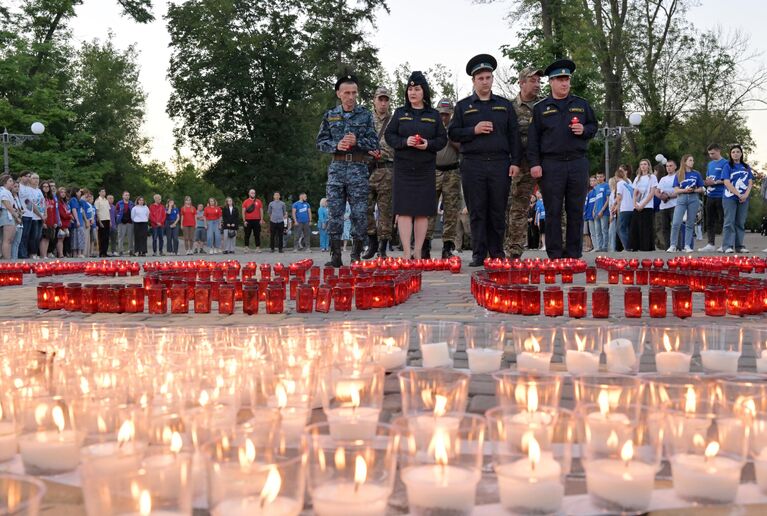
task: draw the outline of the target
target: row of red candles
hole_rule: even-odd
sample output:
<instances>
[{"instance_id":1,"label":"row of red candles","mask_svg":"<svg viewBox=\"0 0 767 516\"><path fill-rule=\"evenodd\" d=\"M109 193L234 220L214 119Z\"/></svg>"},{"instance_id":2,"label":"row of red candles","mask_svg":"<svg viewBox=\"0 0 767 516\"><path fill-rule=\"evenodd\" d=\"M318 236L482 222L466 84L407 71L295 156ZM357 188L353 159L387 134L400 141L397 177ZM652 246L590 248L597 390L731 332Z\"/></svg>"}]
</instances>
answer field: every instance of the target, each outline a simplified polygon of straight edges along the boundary
<instances>
[{"instance_id":1,"label":"row of red candles","mask_svg":"<svg viewBox=\"0 0 767 516\"><path fill-rule=\"evenodd\" d=\"M77 311L88 313L143 313L147 301L149 314L166 314L170 302L170 313L177 314L189 313L190 301L194 303L194 313L211 313L211 302L217 302L219 314L233 314L236 301L241 301L244 314L258 314L260 302L264 302L267 314L283 313L286 296L295 301L295 310L300 313L316 312L329 312L332 303L335 311L348 311L352 309L352 301L357 309L385 308L403 303L413 294L421 290L421 271L398 271L385 280L375 282L370 278L349 278L355 281L345 281L341 278L333 277L330 282L323 284L318 282L305 283L291 280L288 289L281 277L275 280L220 282L174 280L171 285L161 282L151 282L147 285L83 285L79 283L64 283L41 282L37 288L37 301L39 309Z\"/></svg>"},{"instance_id":2,"label":"row of red candles","mask_svg":"<svg viewBox=\"0 0 767 516\"><path fill-rule=\"evenodd\" d=\"M7 270L3 271L0 271L0 287L8 286L21 285L23 284L23 272L20 270Z\"/></svg>"},{"instance_id":3,"label":"row of red candles","mask_svg":"<svg viewBox=\"0 0 767 516\"><path fill-rule=\"evenodd\" d=\"M560 286L544 287L542 304L539 287L528 285L502 285L489 280L487 275L478 273L472 276L471 291L478 304L489 310L505 313L527 315L540 315L542 309L545 316L564 316L564 292ZM767 284L757 288L732 282L728 287L711 283L701 290L704 294L704 314L710 316L739 315L757 315L767 311ZM676 317L685 318L693 316L693 289L688 285L672 285L672 312ZM649 287L648 298L648 311L651 318L666 318L668 297L665 285L656 284ZM587 287L573 286L567 292L569 317L580 318L587 316ZM628 318L638 318L643 316L642 289L638 285L624 288L624 315ZM597 287L592 290L591 312L593 318L608 318L610 314L610 293L608 287Z\"/></svg>"}]
</instances>

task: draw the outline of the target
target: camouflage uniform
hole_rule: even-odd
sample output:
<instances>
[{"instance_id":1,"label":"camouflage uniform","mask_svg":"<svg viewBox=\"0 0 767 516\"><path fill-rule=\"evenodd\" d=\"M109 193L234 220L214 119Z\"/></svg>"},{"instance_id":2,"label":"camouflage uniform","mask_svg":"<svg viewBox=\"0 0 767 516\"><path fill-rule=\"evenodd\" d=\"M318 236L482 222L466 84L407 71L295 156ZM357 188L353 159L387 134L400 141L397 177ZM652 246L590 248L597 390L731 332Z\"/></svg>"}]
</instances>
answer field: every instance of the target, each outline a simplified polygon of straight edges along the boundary
<instances>
[{"instance_id":1,"label":"camouflage uniform","mask_svg":"<svg viewBox=\"0 0 767 516\"><path fill-rule=\"evenodd\" d=\"M385 141L383 137L384 131L391 117L391 113L387 113L383 117L374 113L375 131L380 135L379 144L381 154L380 158L371 164L372 173L369 178L370 190L368 197L367 216L367 235L376 236L380 240L390 240L392 236L393 217L392 212L392 191L394 151ZM376 203L378 207L378 220L376 225L375 212Z\"/></svg>"},{"instance_id":2,"label":"camouflage uniform","mask_svg":"<svg viewBox=\"0 0 767 516\"><path fill-rule=\"evenodd\" d=\"M438 201L442 196L443 216L443 228L442 239L456 244L456 227L459 212L462 206L461 185L461 178L458 160L458 152L450 141L444 148L437 153L436 162L437 169L436 174L436 192ZM436 216L430 217L426 239L431 240L436 220Z\"/></svg>"},{"instance_id":3,"label":"camouflage uniform","mask_svg":"<svg viewBox=\"0 0 767 516\"><path fill-rule=\"evenodd\" d=\"M517 117L523 149L519 173L513 177L507 204L506 227L504 242L504 250L507 256L522 256L527 238L527 216L531 195L537 184L537 180L531 176L529 164L526 157L528 127L532 119L533 107L540 99L527 102L523 101L519 93L512 101Z\"/></svg>"},{"instance_id":4,"label":"camouflage uniform","mask_svg":"<svg viewBox=\"0 0 767 516\"><path fill-rule=\"evenodd\" d=\"M345 206L348 200L351 209L351 235L353 239L362 241L366 234L367 201L369 188L368 179L368 165L364 156L370 151L378 150L378 139L371 112L364 107L356 106L352 112L345 113L339 104L325 113L316 142L319 151L340 156L346 155L347 160L333 160L328 167L328 178L326 192L329 213L328 232L331 240L340 240L343 232ZM338 151L337 145L347 133L353 133L357 140L356 145L347 152Z\"/></svg>"}]
</instances>

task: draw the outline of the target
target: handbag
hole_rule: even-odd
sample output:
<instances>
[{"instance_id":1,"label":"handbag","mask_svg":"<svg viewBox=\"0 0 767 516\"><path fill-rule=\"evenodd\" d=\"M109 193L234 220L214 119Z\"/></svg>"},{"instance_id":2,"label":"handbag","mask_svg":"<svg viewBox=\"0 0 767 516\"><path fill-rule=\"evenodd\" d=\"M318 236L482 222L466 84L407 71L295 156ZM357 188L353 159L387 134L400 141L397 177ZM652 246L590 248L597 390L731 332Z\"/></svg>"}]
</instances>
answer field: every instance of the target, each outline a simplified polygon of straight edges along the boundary
<instances>
[{"instance_id":1,"label":"handbag","mask_svg":"<svg viewBox=\"0 0 767 516\"><path fill-rule=\"evenodd\" d=\"M232 229L229 229L227 233L228 237L231 238L235 238L237 233L236 230Z\"/></svg>"},{"instance_id":2,"label":"handbag","mask_svg":"<svg viewBox=\"0 0 767 516\"><path fill-rule=\"evenodd\" d=\"M256 210L255 203L254 201L252 204L248 206L245 210L246 213L251 213Z\"/></svg>"}]
</instances>

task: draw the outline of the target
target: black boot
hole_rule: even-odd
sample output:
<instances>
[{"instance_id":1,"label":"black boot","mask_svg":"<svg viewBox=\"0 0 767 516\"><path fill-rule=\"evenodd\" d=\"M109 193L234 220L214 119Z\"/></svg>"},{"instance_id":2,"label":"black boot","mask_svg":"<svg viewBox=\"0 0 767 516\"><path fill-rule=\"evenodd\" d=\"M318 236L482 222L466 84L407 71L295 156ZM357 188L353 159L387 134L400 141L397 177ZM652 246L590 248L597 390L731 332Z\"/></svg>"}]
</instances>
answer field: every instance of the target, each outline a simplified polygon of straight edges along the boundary
<instances>
[{"instance_id":1,"label":"black boot","mask_svg":"<svg viewBox=\"0 0 767 516\"><path fill-rule=\"evenodd\" d=\"M441 257L444 259L450 258L452 255L453 248L453 243L450 241L444 241L443 246L442 253Z\"/></svg>"},{"instance_id":2,"label":"black boot","mask_svg":"<svg viewBox=\"0 0 767 516\"><path fill-rule=\"evenodd\" d=\"M387 249L389 244L389 240L380 240L379 242L378 249L378 253L380 258L386 258L387 256Z\"/></svg>"},{"instance_id":3,"label":"black boot","mask_svg":"<svg viewBox=\"0 0 767 516\"><path fill-rule=\"evenodd\" d=\"M425 239L423 245L422 244L421 257L423 259L430 259L431 240L429 239Z\"/></svg>"},{"instance_id":4,"label":"black boot","mask_svg":"<svg viewBox=\"0 0 767 516\"><path fill-rule=\"evenodd\" d=\"M360 261L362 250L363 252L364 242L361 240L353 240L352 245L352 249L350 257L352 262Z\"/></svg>"},{"instance_id":5,"label":"black boot","mask_svg":"<svg viewBox=\"0 0 767 516\"><path fill-rule=\"evenodd\" d=\"M377 235L373 234L374 235L368 235L368 248L362 256L362 260L368 260L374 258L379 246L378 241Z\"/></svg>"},{"instance_id":6,"label":"black boot","mask_svg":"<svg viewBox=\"0 0 767 516\"><path fill-rule=\"evenodd\" d=\"M342 244L341 240L331 240L330 249L331 247L331 260L324 265L329 266L337 268L342 266L342 257L341 250Z\"/></svg>"}]
</instances>

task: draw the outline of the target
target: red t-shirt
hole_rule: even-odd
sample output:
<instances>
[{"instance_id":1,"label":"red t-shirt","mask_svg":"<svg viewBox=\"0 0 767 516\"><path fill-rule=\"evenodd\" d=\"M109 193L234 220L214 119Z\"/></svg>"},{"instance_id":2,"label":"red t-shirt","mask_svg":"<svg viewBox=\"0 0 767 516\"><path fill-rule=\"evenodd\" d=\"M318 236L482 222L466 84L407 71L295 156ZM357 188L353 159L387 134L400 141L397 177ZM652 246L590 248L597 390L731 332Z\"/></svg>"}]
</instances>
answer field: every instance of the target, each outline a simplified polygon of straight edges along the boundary
<instances>
[{"instance_id":1,"label":"red t-shirt","mask_svg":"<svg viewBox=\"0 0 767 516\"><path fill-rule=\"evenodd\" d=\"M45 198L46 206L46 216L45 223L49 228L53 228L56 224L57 220L56 213L56 200Z\"/></svg>"},{"instance_id":2,"label":"red t-shirt","mask_svg":"<svg viewBox=\"0 0 767 516\"><path fill-rule=\"evenodd\" d=\"M217 206L211 206L209 205L204 208L204 213L205 219L209 221L214 220L219 220L222 216L222 209Z\"/></svg>"},{"instance_id":3,"label":"red t-shirt","mask_svg":"<svg viewBox=\"0 0 767 516\"><path fill-rule=\"evenodd\" d=\"M196 208L193 206L182 206L180 210L181 216L181 223L182 227L196 227Z\"/></svg>"},{"instance_id":4,"label":"red t-shirt","mask_svg":"<svg viewBox=\"0 0 767 516\"><path fill-rule=\"evenodd\" d=\"M249 198L244 201L242 206L245 213L245 220L260 220L262 211L262 204L261 200L257 198L254 201ZM255 203L255 209L250 213L246 210L250 206Z\"/></svg>"}]
</instances>

